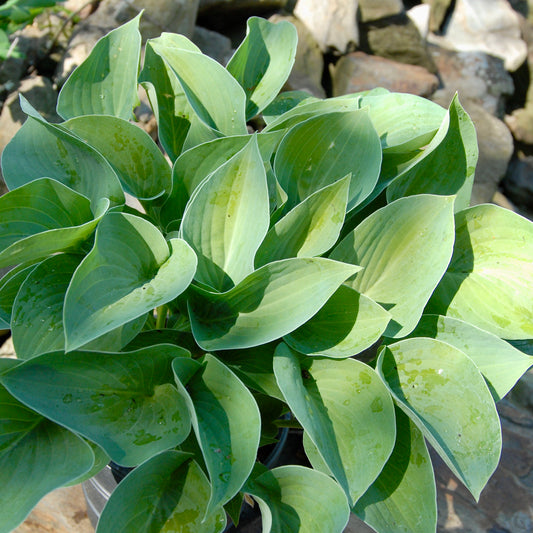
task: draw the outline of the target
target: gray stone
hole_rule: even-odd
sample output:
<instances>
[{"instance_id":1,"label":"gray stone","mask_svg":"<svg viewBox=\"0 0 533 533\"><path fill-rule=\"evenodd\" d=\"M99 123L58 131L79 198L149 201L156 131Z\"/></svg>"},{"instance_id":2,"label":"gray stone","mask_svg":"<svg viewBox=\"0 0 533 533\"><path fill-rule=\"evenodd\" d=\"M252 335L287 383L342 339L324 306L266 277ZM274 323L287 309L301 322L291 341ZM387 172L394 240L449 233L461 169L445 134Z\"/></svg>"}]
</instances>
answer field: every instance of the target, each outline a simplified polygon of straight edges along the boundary
<instances>
[{"instance_id":1,"label":"gray stone","mask_svg":"<svg viewBox=\"0 0 533 533\"><path fill-rule=\"evenodd\" d=\"M293 14L302 21L307 27L320 47L322 51L334 50L342 54L354 48L359 39L356 21L357 0L298 0Z\"/></svg>"},{"instance_id":2,"label":"gray stone","mask_svg":"<svg viewBox=\"0 0 533 533\"><path fill-rule=\"evenodd\" d=\"M359 7L360 19L363 22L369 22L397 15L404 12L403 2L400 0L358 0Z\"/></svg>"},{"instance_id":3,"label":"gray stone","mask_svg":"<svg viewBox=\"0 0 533 533\"><path fill-rule=\"evenodd\" d=\"M23 80L17 90L9 95L5 102L0 115L0 153L26 120L26 116L20 108L19 99L20 94L24 95L27 100L48 120L52 122L57 122L61 121L55 111L55 106L57 98L57 93L48 79L40 76L33 76Z\"/></svg>"},{"instance_id":4,"label":"gray stone","mask_svg":"<svg viewBox=\"0 0 533 533\"><path fill-rule=\"evenodd\" d=\"M295 25L298 35L298 42L294 66L284 88L286 90L304 90L319 98L324 98L326 95L321 83L324 66L324 61L322 53L311 33L304 24L300 20L293 16L273 15L269 20L275 22L286 20Z\"/></svg>"},{"instance_id":5,"label":"gray stone","mask_svg":"<svg viewBox=\"0 0 533 533\"><path fill-rule=\"evenodd\" d=\"M231 40L227 37L217 32L209 30L200 26L196 26L191 40L198 46L203 53L216 60L221 64L226 65L233 53Z\"/></svg>"},{"instance_id":6,"label":"gray stone","mask_svg":"<svg viewBox=\"0 0 533 533\"><path fill-rule=\"evenodd\" d=\"M533 211L533 156L518 156L509 166L508 171L505 179L503 185L506 194L509 199L520 207L524 207Z\"/></svg>"},{"instance_id":7,"label":"gray stone","mask_svg":"<svg viewBox=\"0 0 533 533\"><path fill-rule=\"evenodd\" d=\"M375 23L369 23L361 24L361 47L364 51L374 55L378 55L397 62L421 66L432 72L436 72L436 68L426 46L425 41L414 24L405 13L391 19L387 24Z\"/></svg>"},{"instance_id":8,"label":"gray stone","mask_svg":"<svg viewBox=\"0 0 533 533\"><path fill-rule=\"evenodd\" d=\"M422 67L395 62L381 57L368 55L361 52L355 52L342 57L335 66L332 73L333 87L333 96L337 96L372 89L378 87L383 87L391 91L415 94L421 96L431 96L439 84L438 78Z\"/></svg>"},{"instance_id":9,"label":"gray stone","mask_svg":"<svg viewBox=\"0 0 533 533\"><path fill-rule=\"evenodd\" d=\"M424 4L430 5L430 16L429 27L430 31L434 32L438 32L441 28L442 24L444 23L447 11L451 4L452 0L423 0Z\"/></svg>"},{"instance_id":10,"label":"gray stone","mask_svg":"<svg viewBox=\"0 0 533 533\"><path fill-rule=\"evenodd\" d=\"M527 48L521 37L518 14L514 11L506 0L456 0L455 8L450 18L445 25L442 37L433 36L432 40L438 44L460 51L483 51L491 55L503 58L507 70L514 71L525 62L527 54Z\"/></svg>"},{"instance_id":11,"label":"gray stone","mask_svg":"<svg viewBox=\"0 0 533 533\"><path fill-rule=\"evenodd\" d=\"M512 112L512 114L505 117L505 122L511 131L515 139L525 144L533 145L533 105L521 108Z\"/></svg>"},{"instance_id":12,"label":"gray stone","mask_svg":"<svg viewBox=\"0 0 533 533\"><path fill-rule=\"evenodd\" d=\"M213 11L217 12L222 11L229 14L229 13L242 11L259 12L281 9L287 4L289 0L200 0L199 5L199 13L204 14L209 11Z\"/></svg>"},{"instance_id":13,"label":"gray stone","mask_svg":"<svg viewBox=\"0 0 533 533\"><path fill-rule=\"evenodd\" d=\"M459 93L460 98L472 100L482 106L491 114L502 116L506 97L512 94L514 90L513 80L504 67L503 60L482 52L457 52L436 46L430 44L429 49L438 71L443 86L437 91L436 97L450 101L455 92Z\"/></svg>"},{"instance_id":14,"label":"gray stone","mask_svg":"<svg viewBox=\"0 0 533 533\"><path fill-rule=\"evenodd\" d=\"M430 18L430 6L426 4L420 4L413 7L407 11L407 15L410 19L415 25L423 39L426 39L429 32Z\"/></svg>"}]
</instances>

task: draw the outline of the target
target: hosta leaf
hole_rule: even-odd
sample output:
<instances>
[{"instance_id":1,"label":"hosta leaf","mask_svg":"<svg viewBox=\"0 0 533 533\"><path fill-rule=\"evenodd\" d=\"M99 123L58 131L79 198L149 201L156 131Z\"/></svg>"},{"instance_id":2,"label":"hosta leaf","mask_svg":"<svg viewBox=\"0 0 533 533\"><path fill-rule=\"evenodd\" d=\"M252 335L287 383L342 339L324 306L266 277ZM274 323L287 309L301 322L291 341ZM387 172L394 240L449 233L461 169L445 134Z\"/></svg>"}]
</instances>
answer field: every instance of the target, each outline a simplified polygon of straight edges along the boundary
<instances>
[{"instance_id":1,"label":"hosta leaf","mask_svg":"<svg viewBox=\"0 0 533 533\"><path fill-rule=\"evenodd\" d=\"M298 37L295 26L286 21L274 23L258 17L250 17L247 22L247 35L227 65L227 69L237 80L243 88L246 94L246 118L250 119L267 106L281 90L291 71L295 58Z\"/></svg>"},{"instance_id":2,"label":"hosta leaf","mask_svg":"<svg viewBox=\"0 0 533 533\"><path fill-rule=\"evenodd\" d=\"M368 490L358 501L352 511L379 533L427 533L436 531L437 513L435 480L430 457L422 434L415 425L400 409L396 408L397 438L394 449L387 463L376 480Z\"/></svg>"},{"instance_id":3,"label":"hosta leaf","mask_svg":"<svg viewBox=\"0 0 533 533\"><path fill-rule=\"evenodd\" d=\"M63 86L58 97L57 112L64 120L77 116L96 114L113 115L127 120L132 117L133 108L137 100L137 79L140 59L141 37L139 30L139 22L140 14L129 22L110 32L98 41L87 58L70 76Z\"/></svg>"},{"instance_id":4,"label":"hosta leaf","mask_svg":"<svg viewBox=\"0 0 533 533\"><path fill-rule=\"evenodd\" d=\"M429 298L446 270L451 257L454 238L453 197L419 195L398 200L373 213L343 239L329 256L333 259L363 266L364 270L349 283L351 287L377 302L393 316L385 332L386 337L400 337L406 335L415 327Z\"/></svg>"},{"instance_id":5,"label":"hosta leaf","mask_svg":"<svg viewBox=\"0 0 533 533\"><path fill-rule=\"evenodd\" d=\"M503 338L510 339L527 339L533 337L533 223L513 212L497 206L488 204L473 207L456 214L456 236L453 256L449 267L430 302L426 312L445 315L463 320Z\"/></svg>"},{"instance_id":6,"label":"hosta leaf","mask_svg":"<svg viewBox=\"0 0 533 533\"><path fill-rule=\"evenodd\" d=\"M98 152L70 133L56 125L47 123L31 115L2 152L2 171L4 179L9 189L15 189L44 176L58 181L90 199L94 207L103 198L108 198L113 205L124 204L124 194L117 176L110 164ZM27 112L31 109L24 108Z\"/></svg>"},{"instance_id":7,"label":"hosta leaf","mask_svg":"<svg viewBox=\"0 0 533 533\"><path fill-rule=\"evenodd\" d=\"M243 90L235 79L216 61L198 52L175 47L171 48L153 40L151 44L154 51L164 58L166 62L176 75L182 87L190 105L202 122L211 129L225 135L247 134L245 114L246 97Z\"/></svg>"},{"instance_id":8,"label":"hosta leaf","mask_svg":"<svg viewBox=\"0 0 533 533\"><path fill-rule=\"evenodd\" d=\"M99 221L109 206L109 200L102 199L94 216L91 210L89 200L57 181L45 177L31 182L0 197L0 267L38 260L56 252L77 248L93 233Z\"/></svg>"},{"instance_id":9,"label":"hosta leaf","mask_svg":"<svg viewBox=\"0 0 533 533\"><path fill-rule=\"evenodd\" d=\"M119 177L126 191L138 198L146 200L156 198L171 190L171 170L162 153L150 136L143 130L137 126L121 118L100 115L78 117L65 122L63 126L104 155Z\"/></svg>"},{"instance_id":10,"label":"hosta leaf","mask_svg":"<svg viewBox=\"0 0 533 533\"><path fill-rule=\"evenodd\" d=\"M173 162L179 156L191 125L191 116L192 112L184 92L176 76L160 55L153 50L152 42L160 43L162 50L166 46L171 48L177 47L195 51L200 51L193 43L181 35L169 33L162 33L160 37L147 41L145 49L144 66L139 78L148 95L158 126L158 137L165 151Z\"/></svg>"},{"instance_id":11,"label":"hosta leaf","mask_svg":"<svg viewBox=\"0 0 533 533\"><path fill-rule=\"evenodd\" d=\"M365 110L331 113L313 117L291 128L280 143L274 162L274 171L279 182L288 195L291 207L323 187L334 182L351 173L351 178L347 210L351 210L365 199L372 191L378 179L381 163L381 146L379 138Z\"/></svg>"},{"instance_id":12,"label":"hosta leaf","mask_svg":"<svg viewBox=\"0 0 533 533\"><path fill-rule=\"evenodd\" d=\"M21 285L35 266L35 264L28 265L24 264L11 270L0 279L0 323L4 322L7 329L9 329L11 320L13 304Z\"/></svg>"},{"instance_id":13,"label":"hosta leaf","mask_svg":"<svg viewBox=\"0 0 533 533\"><path fill-rule=\"evenodd\" d=\"M350 176L346 177L313 193L289 212L269 230L259 249L255 258L255 265L258 267L273 261L293 257L312 257L321 255L326 252L334 245L338 238L343 224L347 205Z\"/></svg>"},{"instance_id":14,"label":"hosta leaf","mask_svg":"<svg viewBox=\"0 0 533 533\"><path fill-rule=\"evenodd\" d=\"M176 161L174 165L172 178L173 182L171 193L161 208L160 216L162 223L166 225L175 220L181 219L187 202L195 190L205 178L220 167L244 148L250 141L250 135L239 135L216 139L199 145L183 153ZM273 152L281 139L283 131L256 135L263 162L269 161Z\"/></svg>"},{"instance_id":15,"label":"hosta leaf","mask_svg":"<svg viewBox=\"0 0 533 533\"><path fill-rule=\"evenodd\" d=\"M265 170L257 143L256 137L251 137L247 145L227 162L218 169L197 188L186 208L180 230L181 235L191 246L198 256L198 266L195 279L217 290L226 290L237 284L254 270L254 256L268 230L269 220L269 204Z\"/></svg>"},{"instance_id":16,"label":"hosta leaf","mask_svg":"<svg viewBox=\"0 0 533 533\"><path fill-rule=\"evenodd\" d=\"M178 359L173 366L179 388L186 399L195 433L205 461L211 482L211 494L206 512L208 516L219 506L226 503L239 492L249 475L255 463L260 438L261 420L258 407L251 393L229 368L208 353L205 358L205 363L201 370L198 370L185 386L180 382L180 363Z\"/></svg>"},{"instance_id":17,"label":"hosta leaf","mask_svg":"<svg viewBox=\"0 0 533 533\"><path fill-rule=\"evenodd\" d=\"M389 393L373 369L361 362L351 359L335 361L324 359L303 359L299 361L297 355L282 343L276 350L274 360L274 371L281 390L291 410L315 445L329 469L346 494L352 506L377 477L391 453L395 442L395 422L393 402Z\"/></svg>"},{"instance_id":18,"label":"hosta leaf","mask_svg":"<svg viewBox=\"0 0 533 533\"><path fill-rule=\"evenodd\" d=\"M319 101L320 100L304 90L296 90L294 91L285 91L278 94L270 104L264 109L263 108L262 116L266 124L268 125L273 122L285 113L301 104Z\"/></svg>"},{"instance_id":19,"label":"hosta leaf","mask_svg":"<svg viewBox=\"0 0 533 533\"><path fill-rule=\"evenodd\" d=\"M11 396L5 388L0 385L0 498L3 503L0 509L0 531L10 532L23 521L39 500L49 492L67 483L91 469L94 461L94 455L89 445L83 441L80 437L35 413Z\"/></svg>"},{"instance_id":20,"label":"hosta leaf","mask_svg":"<svg viewBox=\"0 0 533 533\"><path fill-rule=\"evenodd\" d=\"M68 254L59 254L49 258L33 268L21 286L13 306L12 319L12 334L15 351L19 359L27 359L46 352L65 349L65 339L63 323L63 305L66 292L74 272L84 256ZM84 349L110 351L119 351L139 332L147 318L142 316L137 319L105 334L86 345Z\"/></svg>"},{"instance_id":21,"label":"hosta leaf","mask_svg":"<svg viewBox=\"0 0 533 533\"><path fill-rule=\"evenodd\" d=\"M67 427L100 445L113 461L125 466L136 466L156 453L174 447L184 440L190 431L190 421L185 401L173 384L171 364L175 357L188 356L188 352L176 346L160 345L128 353L104 353L77 351L66 354L62 351L44 354L27 361L2 376L3 383L15 397L39 413L56 422Z\"/></svg>"},{"instance_id":22,"label":"hosta leaf","mask_svg":"<svg viewBox=\"0 0 533 533\"><path fill-rule=\"evenodd\" d=\"M328 476L322 473L305 467L291 465L278 467L265 472L249 482L246 487L246 492L250 493L258 502L262 515L263 531L267 533L299 532L304 533L341 533L346 526L349 518L349 509L346 498L340 486Z\"/></svg>"},{"instance_id":23,"label":"hosta leaf","mask_svg":"<svg viewBox=\"0 0 533 533\"><path fill-rule=\"evenodd\" d=\"M387 198L389 202L396 199L410 195L423 193L449 195L457 194L456 210L464 209L469 205L475 169L478 157L478 148L475 128L471 120L460 104L456 95L451 103L448 111L438 131L421 155L412 162L387 188ZM395 118L395 113L390 115Z\"/></svg>"},{"instance_id":24,"label":"hosta leaf","mask_svg":"<svg viewBox=\"0 0 533 533\"><path fill-rule=\"evenodd\" d=\"M64 320L67 350L73 350L106 333L146 313L155 307L173 300L187 288L195 272L196 258L189 245L180 239L172 239L168 244L156 227L140 217L119 213L109 213L101 222L97 230L94 247L75 272L65 297Z\"/></svg>"},{"instance_id":25,"label":"hosta leaf","mask_svg":"<svg viewBox=\"0 0 533 533\"><path fill-rule=\"evenodd\" d=\"M360 108L367 107L370 118L381 140L382 146L385 153L408 153L423 147L428 144L437 132L446 114L445 109L430 100L410 94L385 92L381 94L371 93L360 96Z\"/></svg>"},{"instance_id":26,"label":"hosta leaf","mask_svg":"<svg viewBox=\"0 0 533 533\"><path fill-rule=\"evenodd\" d=\"M190 454L176 451L167 451L154 456L130 473L113 492L100 517L96 533L124 533L133 530L137 533L166 533L192 531L196 533L220 533L225 529L226 519L223 509L219 508L203 522L210 489L208 480L195 462L190 460Z\"/></svg>"},{"instance_id":27,"label":"hosta leaf","mask_svg":"<svg viewBox=\"0 0 533 533\"><path fill-rule=\"evenodd\" d=\"M343 358L355 355L372 346L382 335L390 321L391 315L371 299L345 285L341 285L321 309L307 322L294 331L284 337L285 342L297 351L309 355L321 355L336 358Z\"/></svg>"},{"instance_id":28,"label":"hosta leaf","mask_svg":"<svg viewBox=\"0 0 533 533\"><path fill-rule=\"evenodd\" d=\"M434 315L424 315L413 332L411 336L433 338L447 343L457 348L466 354L476 365L487 381L495 401L499 401L509 392L519 379L533 364L533 357L525 354L500 338L463 321L449 317Z\"/></svg>"},{"instance_id":29,"label":"hosta leaf","mask_svg":"<svg viewBox=\"0 0 533 533\"><path fill-rule=\"evenodd\" d=\"M189 309L192 331L197 342L205 351L213 350L245 348L261 345L281 337L299 327L315 314L336 290L344 280L358 271L358 267L322 258L293 258L268 264L251 274L235 287L226 293L214 293L199 289L192 293L189 300Z\"/></svg>"},{"instance_id":30,"label":"hosta leaf","mask_svg":"<svg viewBox=\"0 0 533 533\"><path fill-rule=\"evenodd\" d=\"M437 340L425 338L415 338L401 341L382 349L378 359L377 369L402 410L413 420L436 451L477 500L482 490L498 464L501 450L501 433L498 415L490 392L481 374L474 364L463 352L448 344Z\"/></svg>"}]
</instances>

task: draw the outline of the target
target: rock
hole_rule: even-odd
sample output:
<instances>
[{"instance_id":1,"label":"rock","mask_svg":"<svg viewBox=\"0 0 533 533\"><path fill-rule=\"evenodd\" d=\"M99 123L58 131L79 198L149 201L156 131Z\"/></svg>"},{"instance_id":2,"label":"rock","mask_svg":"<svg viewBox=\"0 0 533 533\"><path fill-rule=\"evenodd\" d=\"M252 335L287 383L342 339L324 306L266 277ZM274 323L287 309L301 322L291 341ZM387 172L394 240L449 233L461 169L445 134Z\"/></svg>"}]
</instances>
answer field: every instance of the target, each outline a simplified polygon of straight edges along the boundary
<instances>
[{"instance_id":1,"label":"rock","mask_svg":"<svg viewBox=\"0 0 533 533\"><path fill-rule=\"evenodd\" d=\"M360 16L361 22L370 22L404 13L404 6L402 0L382 0L378 1L374 0L358 0Z\"/></svg>"},{"instance_id":2,"label":"rock","mask_svg":"<svg viewBox=\"0 0 533 533\"><path fill-rule=\"evenodd\" d=\"M519 19L518 14L514 11L506 0L456 0L455 8L445 25L442 37L433 36L431 40L443 46L460 51L483 51L490 55L494 55L503 59L507 70L514 71L520 67L526 59L527 53L527 48L521 37Z\"/></svg>"},{"instance_id":3,"label":"rock","mask_svg":"<svg viewBox=\"0 0 533 533\"><path fill-rule=\"evenodd\" d=\"M524 207L529 210L533 210L533 156L519 156L510 163L507 174L503 183L504 190L509 199L519 206Z\"/></svg>"},{"instance_id":4,"label":"rock","mask_svg":"<svg viewBox=\"0 0 533 533\"><path fill-rule=\"evenodd\" d=\"M305 24L318 44L322 51L334 50L343 54L352 49L358 42L358 31L356 23L357 0L298 0L293 14Z\"/></svg>"},{"instance_id":5,"label":"rock","mask_svg":"<svg viewBox=\"0 0 533 533\"><path fill-rule=\"evenodd\" d=\"M384 57L397 62L421 66L434 73L436 68L431 57L428 52L425 42L414 24L405 13L388 20L387 24L379 23L367 23L361 24L361 48L364 52Z\"/></svg>"},{"instance_id":6,"label":"rock","mask_svg":"<svg viewBox=\"0 0 533 533\"><path fill-rule=\"evenodd\" d=\"M332 74L333 86L333 96L337 96L372 89L378 87L383 87L391 91L409 93L427 97L431 95L439 85L439 79L422 67L395 62L381 57L368 55L361 52L355 52L342 57L336 65Z\"/></svg>"},{"instance_id":7,"label":"rock","mask_svg":"<svg viewBox=\"0 0 533 533\"><path fill-rule=\"evenodd\" d=\"M231 40L227 37L217 32L209 30L200 26L196 26L191 40L198 46L203 53L216 60L225 66L233 54L233 50Z\"/></svg>"},{"instance_id":8,"label":"rock","mask_svg":"<svg viewBox=\"0 0 533 533\"><path fill-rule=\"evenodd\" d=\"M533 415L526 410L514 405L505 399L497 404L502 424L503 448L499 466L482 493L478 505L458 480L448 469L436 454L432 452L432 458L436 473L439 533L530 533L533 529L533 510L531 506L533 499L533 442L531 438L533 427Z\"/></svg>"},{"instance_id":9,"label":"rock","mask_svg":"<svg viewBox=\"0 0 533 533\"><path fill-rule=\"evenodd\" d=\"M424 4L428 4L430 7L430 14L429 27L430 31L434 32L438 32L445 20L447 12L451 4L452 0L423 0Z\"/></svg>"},{"instance_id":10,"label":"rock","mask_svg":"<svg viewBox=\"0 0 533 533\"><path fill-rule=\"evenodd\" d=\"M326 94L322 84L322 78L324 66L324 60L320 48L307 28L300 20L293 16L274 15L269 19L273 22L278 22L285 19L295 25L298 35L298 42L294 66L284 88L286 90L304 90L319 98L325 98Z\"/></svg>"},{"instance_id":11,"label":"rock","mask_svg":"<svg viewBox=\"0 0 533 533\"><path fill-rule=\"evenodd\" d=\"M533 145L533 105L525 108L518 109L512 112L512 114L505 117L505 122L511 131L515 139L523 143Z\"/></svg>"},{"instance_id":12,"label":"rock","mask_svg":"<svg viewBox=\"0 0 533 533\"><path fill-rule=\"evenodd\" d=\"M12 337L9 337L0 347L0 357L15 358L16 358Z\"/></svg>"},{"instance_id":13,"label":"rock","mask_svg":"<svg viewBox=\"0 0 533 533\"><path fill-rule=\"evenodd\" d=\"M223 11L227 13L244 10L252 12L257 10L262 11L275 10L283 8L288 2L288 0L200 0L199 5L199 13L203 15L205 12L212 11Z\"/></svg>"},{"instance_id":14,"label":"rock","mask_svg":"<svg viewBox=\"0 0 533 533\"><path fill-rule=\"evenodd\" d=\"M455 92L459 93L460 98L472 100L482 106L490 113L498 116L502 116L506 97L512 94L514 90L513 80L504 67L503 60L482 52L456 52L430 44L429 50L438 70L439 76L444 86L436 92L436 97L445 100L450 101Z\"/></svg>"},{"instance_id":15,"label":"rock","mask_svg":"<svg viewBox=\"0 0 533 533\"><path fill-rule=\"evenodd\" d=\"M66 79L75 68L84 61L98 40L114 29L128 21L139 13L141 9L145 9L140 22L140 30L144 40L159 36L163 31L179 33L189 37L193 35L197 13L199 0L128 0L103 0L96 11L77 26L72 36L67 52L58 66L55 77L58 85L62 85Z\"/></svg>"},{"instance_id":16,"label":"rock","mask_svg":"<svg viewBox=\"0 0 533 533\"><path fill-rule=\"evenodd\" d=\"M26 116L20 108L19 99L20 94L24 95L29 102L49 121L54 122L61 121L55 111L55 107L57 98L57 94L48 78L37 76L33 76L22 81L17 91L10 94L6 100L0 114L0 153L4 148L21 126L26 119Z\"/></svg>"},{"instance_id":17,"label":"rock","mask_svg":"<svg viewBox=\"0 0 533 533\"><path fill-rule=\"evenodd\" d=\"M415 6L407 11L407 15L410 19L415 25L423 39L427 38L429 32L430 18L430 6L426 4L421 4Z\"/></svg>"}]
</instances>

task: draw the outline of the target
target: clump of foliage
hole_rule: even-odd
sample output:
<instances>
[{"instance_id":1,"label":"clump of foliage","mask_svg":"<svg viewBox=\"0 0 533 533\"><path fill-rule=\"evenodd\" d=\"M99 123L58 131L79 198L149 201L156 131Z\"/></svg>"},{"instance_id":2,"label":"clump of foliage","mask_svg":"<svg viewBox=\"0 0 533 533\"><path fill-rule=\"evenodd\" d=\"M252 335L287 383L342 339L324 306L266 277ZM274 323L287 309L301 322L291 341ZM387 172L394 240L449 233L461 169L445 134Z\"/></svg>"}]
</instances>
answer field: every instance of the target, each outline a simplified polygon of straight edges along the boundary
<instances>
[{"instance_id":1,"label":"clump of foliage","mask_svg":"<svg viewBox=\"0 0 533 533\"><path fill-rule=\"evenodd\" d=\"M20 56L20 53L15 45L10 40L10 35L32 23L37 16L41 14L48 8L54 7L60 0L8 0L0 6L0 62L5 59L10 55L15 57Z\"/></svg>"},{"instance_id":2,"label":"clump of foliage","mask_svg":"<svg viewBox=\"0 0 533 533\"><path fill-rule=\"evenodd\" d=\"M533 362L512 344L533 338L533 225L519 215L490 204L468 207L477 158L476 130L456 97L446 109L419 97L380 90L321 100L300 92L278 94L290 73L297 45L294 26L250 18L246 37L225 69L183 36L165 33L147 42L141 74L138 17L104 37L63 86L56 109L65 122L49 124L23 99L27 120L2 154L2 170L10 192L0 199L0 266L15 266L0 282L0 320L11 331L18 359L0 361L0 501L0 532L11 531L47 491L91 477L110 460L134 468L112 495L98 524L98 533L122 531L223 531L227 512L236 523L245 494L260 505L264 531L342 532L352 511L380 533L436 531L435 477L426 445L428 441L476 499L498 464L501 447L500 423L495 406ZM303 443L312 468L290 465L268 469L256 460L259 446L273 442L288 413L303 429ZM139 83L146 89L158 123L160 147L131 120ZM250 135L246 123L253 119L265 127ZM137 198L142 208L128 207L125 193Z\"/></svg>"}]
</instances>

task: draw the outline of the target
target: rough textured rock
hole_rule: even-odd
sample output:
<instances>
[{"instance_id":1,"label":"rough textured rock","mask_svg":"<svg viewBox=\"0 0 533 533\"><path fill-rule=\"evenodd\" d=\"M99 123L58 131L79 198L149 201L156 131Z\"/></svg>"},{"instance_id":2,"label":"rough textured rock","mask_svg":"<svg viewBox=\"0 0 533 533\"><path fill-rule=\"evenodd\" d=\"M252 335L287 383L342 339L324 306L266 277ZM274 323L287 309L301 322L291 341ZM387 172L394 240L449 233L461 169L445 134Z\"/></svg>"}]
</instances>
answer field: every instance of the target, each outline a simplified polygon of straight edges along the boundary
<instances>
[{"instance_id":1,"label":"rough textured rock","mask_svg":"<svg viewBox=\"0 0 533 533\"><path fill-rule=\"evenodd\" d=\"M202 14L210 10L219 11L223 10L227 13L230 13L234 11L247 10L251 11L256 10L262 11L283 8L288 2L288 0L200 0L199 5L199 12Z\"/></svg>"},{"instance_id":2,"label":"rough textured rock","mask_svg":"<svg viewBox=\"0 0 533 533\"><path fill-rule=\"evenodd\" d=\"M158 36L164 31L184 34L189 37L193 35L198 8L198 0L132 0L103 0L96 11L78 25L69 44L69 48L58 67L56 73L56 78L60 86L68 76L88 55L98 40L112 30L126 22L135 16L143 9L145 10L140 22L140 30L144 40Z\"/></svg>"},{"instance_id":3,"label":"rough textured rock","mask_svg":"<svg viewBox=\"0 0 533 533\"><path fill-rule=\"evenodd\" d=\"M503 59L507 70L514 71L525 61L527 53L526 45L521 38L518 14L514 11L506 0L456 0L455 7L451 16L445 25L443 38L433 37L437 43L459 51L469 51L480 50Z\"/></svg>"},{"instance_id":4,"label":"rough textured rock","mask_svg":"<svg viewBox=\"0 0 533 533\"><path fill-rule=\"evenodd\" d=\"M451 4L452 0L423 0L424 4L428 4L430 7L430 16L429 27L430 31L434 32L438 32L445 20L446 14Z\"/></svg>"},{"instance_id":5,"label":"rough textured rock","mask_svg":"<svg viewBox=\"0 0 533 533\"><path fill-rule=\"evenodd\" d=\"M415 6L407 11L407 15L410 19L415 25L423 39L427 38L429 32L430 20L430 6L426 4L420 4Z\"/></svg>"},{"instance_id":6,"label":"rough textured rock","mask_svg":"<svg viewBox=\"0 0 533 533\"><path fill-rule=\"evenodd\" d=\"M443 86L437 91L436 96L449 101L455 93L459 93L460 98L472 100L482 106L490 113L499 116L503 116L504 102L505 98L513 93L514 87L513 80L504 67L503 60L482 52L457 52L436 46L430 44L429 49L438 71Z\"/></svg>"},{"instance_id":7,"label":"rough textured rock","mask_svg":"<svg viewBox=\"0 0 533 533\"><path fill-rule=\"evenodd\" d=\"M56 122L60 120L55 112L55 108L57 97L57 93L48 79L40 76L34 76L23 80L17 90L9 95L5 102L0 115L0 153L4 148L21 126L26 119L26 115L22 112L19 102L19 94L24 95L29 102L48 120L52 122Z\"/></svg>"},{"instance_id":8,"label":"rough textured rock","mask_svg":"<svg viewBox=\"0 0 533 533\"><path fill-rule=\"evenodd\" d=\"M227 37L217 32L209 30L200 26L196 26L191 40L198 46L203 53L216 60L225 66L233 53L231 40Z\"/></svg>"},{"instance_id":9,"label":"rough textured rock","mask_svg":"<svg viewBox=\"0 0 533 533\"><path fill-rule=\"evenodd\" d=\"M503 184L505 194L516 204L521 207L525 207L529 210L533 210L533 156L523 156L514 159L509 166L507 174Z\"/></svg>"},{"instance_id":10,"label":"rough textured rock","mask_svg":"<svg viewBox=\"0 0 533 533\"><path fill-rule=\"evenodd\" d=\"M368 55L361 52L355 52L342 57L332 70L333 90L333 96L362 91L379 87L383 87L392 91L416 94L427 97L434 93L439 84L438 78L422 67L395 62L381 57Z\"/></svg>"},{"instance_id":11,"label":"rough textured rock","mask_svg":"<svg viewBox=\"0 0 533 533\"><path fill-rule=\"evenodd\" d=\"M322 86L322 78L324 66L324 60L320 48L303 22L293 16L288 16L275 15L268 19L274 22L286 20L294 24L297 30L298 36L298 42L294 66L288 79L285 86L285 90L304 90L319 98L323 98L326 96L324 88Z\"/></svg>"},{"instance_id":12,"label":"rough textured rock","mask_svg":"<svg viewBox=\"0 0 533 533\"><path fill-rule=\"evenodd\" d=\"M424 67L431 72L435 72L436 68L428 52L425 41L421 36L416 26L405 13L389 20L387 24L379 23L381 22L361 24L361 47L363 51L395 61Z\"/></svg>"},{"instance_id":13,"label":"rough textured rock","mask_svg":"<svg viewBox=\"0 0 533 533\"><path fill-rule=\"evenodd\" d=\"M505 117L505 121L512 133L515 139L523 143L533 145L533 105L524 108L518 109L512 112L512 114Z\"/></svg>"},{"instance_id":14,"label":"rough textured rock","mask_svg":"<svg viewBox=\"0 0 533 533\"><path fill-rule=\"evenodd\" d=\"M397 15L404 12L403 2L400 0L358 0L359 7L360 19L363 22L368 22L377 20Z\"/></svg>"},{"instance_id":15,"label":"rough textured rock","mask_svg":"<svg viewBox=\"0 0 533 533\"><path fill-rule=\"evenodd\" d=\"M307 27L320 47L324 51L332 49L344 53L353 47L359 40L356 22L357 0L298 0L293 14L302 21Z\"/></svg>"},{"instance_id":16,"label":"rough textured rock","mask_svg":"<svg viewBox=\"0 0 533 533\"><path fill-rule=\"evenodd\" d=\"M526 410L514 405L506 400L502 400L498 405L502 424L503 448L499 467L482 493L478 504L435 454L432 455L436 471L436 478L438 491L439 523L438 532L443 533L530 533L533 529L533 509L531 505L533 498L533 485L531 481L533 474L533 442L530 435L533 430L533 415Z\"/></svg>"}]
</instances>

